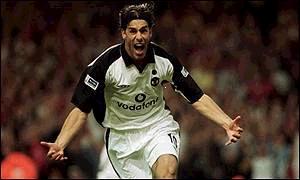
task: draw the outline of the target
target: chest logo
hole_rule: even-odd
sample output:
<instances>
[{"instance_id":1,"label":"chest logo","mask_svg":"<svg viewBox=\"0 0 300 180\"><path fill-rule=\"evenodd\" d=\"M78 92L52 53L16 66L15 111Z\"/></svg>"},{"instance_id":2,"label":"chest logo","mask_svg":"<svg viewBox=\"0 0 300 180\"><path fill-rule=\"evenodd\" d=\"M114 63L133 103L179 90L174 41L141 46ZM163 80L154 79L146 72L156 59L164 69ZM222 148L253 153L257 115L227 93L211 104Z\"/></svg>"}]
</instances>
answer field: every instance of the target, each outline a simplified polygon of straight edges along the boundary
<instances>
[{"instance_id":1,"label":"chest logo","mask_svg":"<svg viewBox=\"0 0 300 180\"><path fill-rule=\"evenodd\" d=\"M159 99L158 97L151 98L150 100L146 101L145 102L146 96L146 95L142 93L140 93L135 96L135 102L136 100L137 104L130 104L132 103L126 104L120 101L117 101L117 104L119 108L122 108L126 110L134 111L138 111L146 109L151 107L152 106L156 105Z\"/></svg>"},{"instance_id":2,"label":"chest logo","mask_svg":"<svg viewBox=\"0 0 300 180\"><path fill-rule=\"evenodd\" d=\"M151 80L151 85L153 86L157 86L159 83L159 78L157 77L153 77Z\"/></svg>"},{"instance_id":3,"label":"chest logo","mask_svg":"<svg viewBox=\"0 0 300 180\"><path fill-rule=\"evenodd\" d=\"M127 88L131 86L129 85L119 85L116 87L121 88Z\"/></svg>"},{"instance_id":4,"label":"chest logo","mask_svg":"<svg viewBox=\"0 0 300 180\"><path fill-rule=\"evenodd\" d=\"M137 94L135 98L135 101L138 102L143 102L145 100L146 96L145 94L139 93L141 94Z\"/></svg>"}]
</instances>

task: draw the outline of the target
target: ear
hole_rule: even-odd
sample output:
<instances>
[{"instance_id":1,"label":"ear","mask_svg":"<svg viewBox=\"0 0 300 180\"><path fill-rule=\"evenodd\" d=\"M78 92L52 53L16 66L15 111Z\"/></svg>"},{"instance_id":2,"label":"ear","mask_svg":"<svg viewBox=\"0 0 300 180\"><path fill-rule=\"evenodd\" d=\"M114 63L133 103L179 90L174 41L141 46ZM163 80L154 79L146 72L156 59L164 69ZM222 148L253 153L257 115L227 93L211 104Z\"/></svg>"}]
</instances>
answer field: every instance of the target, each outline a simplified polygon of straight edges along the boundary
<instances>
[{"instance_id":1,"label":"ear","mask_svg":"<svg viewBox=\"0 0 300 180\"><path fill-rule=\"evenodd\" d=\"M123 41L126 37L127 36L125 31L127 30L121 29L122 40L123 38Z\"/></svg>"},{"instance_id":2,"label":"ear","mask_svg":"<svg viewBox=\"0 0 300 180\"><path fill-rule=\"evenodd\" d=\"M150 28L149 31L149 36L151 40L152 37L152 28Z\"/></svg>"}]
</instances>

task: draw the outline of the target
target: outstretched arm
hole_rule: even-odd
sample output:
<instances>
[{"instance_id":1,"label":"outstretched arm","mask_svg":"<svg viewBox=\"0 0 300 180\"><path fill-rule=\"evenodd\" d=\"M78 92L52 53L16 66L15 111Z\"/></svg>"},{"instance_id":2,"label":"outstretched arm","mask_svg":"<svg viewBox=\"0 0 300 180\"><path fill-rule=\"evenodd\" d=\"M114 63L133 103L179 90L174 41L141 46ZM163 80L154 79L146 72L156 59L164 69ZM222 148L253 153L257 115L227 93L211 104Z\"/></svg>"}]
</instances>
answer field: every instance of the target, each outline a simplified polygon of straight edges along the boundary
<instances>
[{"instance_id":1,"label":"outstretched arm","mask_svg":"<svg viewBox=\"0 0 300 180\"><path fill-rule=\"evenodd\" d=\"M226 132L229 139L226 143L225 145L229 145L233 142L237 142L237 141L241 136L242 131L243 133L243 129L239 126L240 116L238 116L233 120L226 114L221 109L208 95L204 94L199 100L192 104L193 107L198 111L209 119L213 121L225 129Z\"/></svg>"},{"instance_id":2,"label":"outstretched arm","mask_svg":"<svg viewBox=\"0 0 300 180\"><path fill-rule=\"evenodd\" d=\"M66 147L77 133L87 119L88 115L87 113L83 112L78 108L74 108L69 114L64 123L59 135L58 136L55 142L56 143L51 143L42 141L41 144L48 147L49 149L47 156L52 160L63 160L68 158L64 156L64 152L63 152Z\"/></svg>"}]
</instances>

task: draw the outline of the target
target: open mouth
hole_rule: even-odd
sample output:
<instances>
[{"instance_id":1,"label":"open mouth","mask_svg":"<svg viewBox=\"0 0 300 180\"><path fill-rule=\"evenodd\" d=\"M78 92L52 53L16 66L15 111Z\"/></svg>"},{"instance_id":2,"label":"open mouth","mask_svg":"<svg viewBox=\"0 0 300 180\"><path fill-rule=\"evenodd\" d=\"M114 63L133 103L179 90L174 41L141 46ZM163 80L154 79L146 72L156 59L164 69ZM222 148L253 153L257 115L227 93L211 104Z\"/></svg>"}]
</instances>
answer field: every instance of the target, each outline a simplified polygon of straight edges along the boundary
<instances>
[{"instance_id":1,"label":"open mouth","mask_svg":"<svg viewBox=\"0 0 300 180\"><path fill-rule=\"evenodd\" d=\"M144 52L145 46L144 44L138 43L136 44L134 44L134 49L135 49L137 54L142 54Z\"/></svg>"}]
</instances>

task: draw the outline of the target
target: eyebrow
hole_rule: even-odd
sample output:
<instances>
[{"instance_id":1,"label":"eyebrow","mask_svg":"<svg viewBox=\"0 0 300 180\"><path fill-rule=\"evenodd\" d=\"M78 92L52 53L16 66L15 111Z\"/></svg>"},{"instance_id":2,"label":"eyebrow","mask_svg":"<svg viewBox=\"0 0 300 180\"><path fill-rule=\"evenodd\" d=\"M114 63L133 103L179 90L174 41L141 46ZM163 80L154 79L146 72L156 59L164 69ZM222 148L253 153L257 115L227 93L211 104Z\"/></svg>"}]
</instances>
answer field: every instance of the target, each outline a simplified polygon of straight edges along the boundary
<instances>
[{"instance_id":1,"label":"eyebrow","mask_svg":"<svg viewBox=\"0 0 300 180\"><path fill-rule=\"evenodd\" d=\"M150 26L146 25L140 28L140 29L134 27L130 27L129 25L128 29L138 29L138 30L148 28Z\"/></svg>"}]
</instances>

